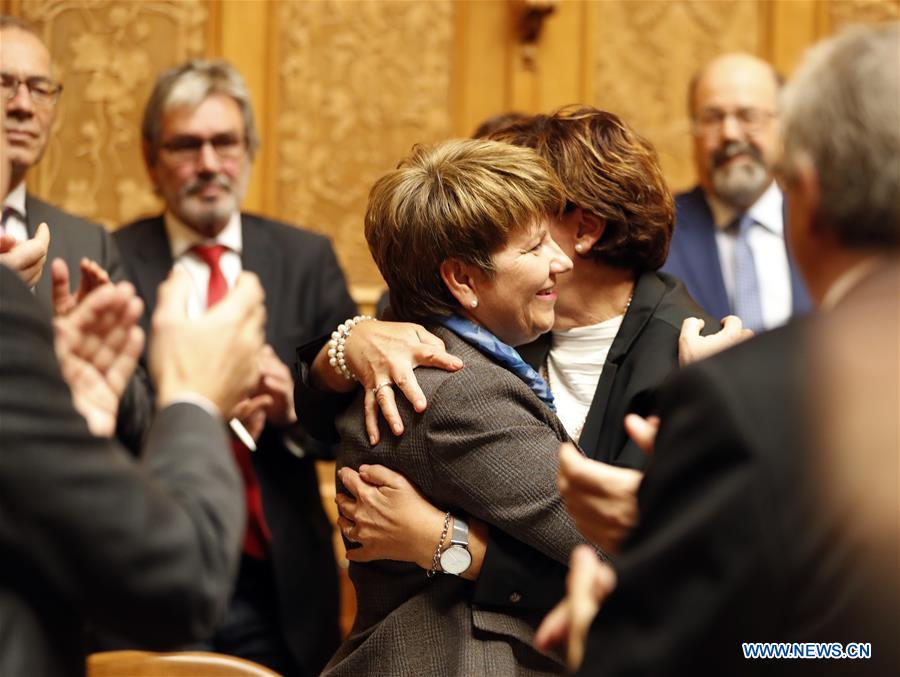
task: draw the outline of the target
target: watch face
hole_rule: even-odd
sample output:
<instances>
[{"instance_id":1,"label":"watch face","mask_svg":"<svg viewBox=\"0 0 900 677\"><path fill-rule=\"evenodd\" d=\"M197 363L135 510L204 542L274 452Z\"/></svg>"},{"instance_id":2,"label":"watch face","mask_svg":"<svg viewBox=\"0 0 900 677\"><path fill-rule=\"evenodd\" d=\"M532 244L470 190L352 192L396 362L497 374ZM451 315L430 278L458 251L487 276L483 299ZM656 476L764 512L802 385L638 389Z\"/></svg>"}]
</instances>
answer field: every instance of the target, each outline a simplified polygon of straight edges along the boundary
<instances>
[{"instance_id":1,"label":"watch face","mask_svg":"<svg viewBox=\"0 0 900 677\"><path fill-rule=\"evenodd\" d=\"M458 545L453 545L441 554L440 561L443 571L449 574L459 575L467 570L471 563L471 555L467 549Z\"/></svg>"}]
</instances>

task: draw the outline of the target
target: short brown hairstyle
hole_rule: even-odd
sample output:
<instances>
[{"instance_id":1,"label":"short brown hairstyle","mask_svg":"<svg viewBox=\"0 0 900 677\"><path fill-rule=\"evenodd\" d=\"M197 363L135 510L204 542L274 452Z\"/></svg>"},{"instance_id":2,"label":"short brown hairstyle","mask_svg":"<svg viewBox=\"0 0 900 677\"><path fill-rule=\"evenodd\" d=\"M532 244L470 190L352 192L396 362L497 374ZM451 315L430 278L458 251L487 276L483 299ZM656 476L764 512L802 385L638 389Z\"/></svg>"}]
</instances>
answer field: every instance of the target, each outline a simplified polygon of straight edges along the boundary
<instances>
[{"instance_id":1,"label":"short brown hairstyle","mask_svg":"<svg viewBox=\"0 0 900 677\"><path fill-rule=\"evenodd\" d=\"M417 145L397 167L376 182L370 192L365 221L365 234L372 255L391 291L391 306L399 320L420 321L453 313L459 306L441 279L440 268L443 261L453 259L474 265L490 276L494 273L492 255L504 246L511 235L531 226L538 220L559 215L564 207L564 195L561 187L544 160L531 150L485 140L450 140L430 146Z\"/></svg>"},{"instance_id":2,"label":"short brown hairstyle","mask_svg":"<svg viewBox=\"0 0 900 677\"><path fill-rule=\"evenodd\" d=\"M606 220L604 234L591 250L596 260L609 265L641 272L658 269L665 262L674 225L674 204L652 145L635 132L616 115L590 107L566 107L550 115L537 115L509 126L489 138L512 144L533 148L550 164L564 187L568 209L579 207Z\"/></svg>"}]
</instances>

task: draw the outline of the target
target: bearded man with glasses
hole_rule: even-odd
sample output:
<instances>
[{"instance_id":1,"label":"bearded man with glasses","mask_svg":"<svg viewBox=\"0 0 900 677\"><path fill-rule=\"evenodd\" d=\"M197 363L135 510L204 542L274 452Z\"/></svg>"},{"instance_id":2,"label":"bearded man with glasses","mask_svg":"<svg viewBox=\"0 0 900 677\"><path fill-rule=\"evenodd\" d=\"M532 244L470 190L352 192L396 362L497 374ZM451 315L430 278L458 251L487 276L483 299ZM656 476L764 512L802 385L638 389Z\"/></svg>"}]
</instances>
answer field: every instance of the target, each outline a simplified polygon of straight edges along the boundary
<instances>
[{"instance_id":1,"label":"bearded man with glasses","mask_svg":"<svg viewBox=\"0 0 900 677\"><path fill-rule=\"evenodd\" d=\"M144 159L154 188L165 203L165 213L123 227L114 234L127 270L146 306L144 330L156 304L156 289L174 267L185 271L193 283L189 309L198 315L214 304L244 270L257 273L266 295L266 348L258 358L262 376L254 393L233 413L257 439L254 453L237 442L233 449L244 479L248 523L238 581L224 623L202 648L251 659L286 675L317 675L338 645L338 585L329 524L321 504L314 462L318 454L331 451L318 447L297 427L293 399L294 379L290 368L296 347L326 333L357 312L328 238L239 210L259 143L247 85L232 64L217 60L194 60L160 74L145 108L142 129Z\"/></svg>"},{"instance_id":2,"label":"bearded man with glasses","mask_svg":"<svg viewBox=\"0 0 900 677\"><path fill-rule=\"evenodd\" d=\"M759 332L785 323L792 315L808 311L810 301L786 245L783 193L774 179L773 169L780 149L780 134L775 116L780 79L770 64L748 54L726 54L713 60L696 74L690 84L688 101L694 144L694 156L699 185L690 191L676 195L676 224L667 261L662 269L681 278L696 301L713 316L739 315L745 326Z\"/></svg>"},{"instance_id":3,"label":"bearded man with glasses","mask_svg":"<svg viewBox=\"0 0 900 677\"><path fill-rule=\"evenodd\" d=\"M25 181L27 173L40 161L47 147L56 110L63 86L53 78L50 54L33 27L19 18L0 14L0 85L5 114L3 126L7 139L8 151L2 159L11 163L9 188L3 198L2 224L0 228L0 263L13 268L48 308L52 305L57 312L67 312L92 288L109 277L115 282L123 279L119 257L110 235L100 226L61 210L29 193ZM43 273L46 262L53 262L52 275Z\"/></svg>"}]
</instances>

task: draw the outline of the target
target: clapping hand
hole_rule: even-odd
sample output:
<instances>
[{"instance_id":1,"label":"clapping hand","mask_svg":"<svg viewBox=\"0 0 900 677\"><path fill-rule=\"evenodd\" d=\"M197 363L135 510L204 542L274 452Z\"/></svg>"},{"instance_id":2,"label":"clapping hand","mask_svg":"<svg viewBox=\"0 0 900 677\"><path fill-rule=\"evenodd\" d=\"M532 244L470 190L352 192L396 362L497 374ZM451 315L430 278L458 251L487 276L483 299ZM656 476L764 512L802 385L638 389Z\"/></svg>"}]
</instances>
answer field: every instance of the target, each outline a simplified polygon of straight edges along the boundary
<instances>
[{"instance_id":1,"label":"clapping hand","mask_svg":"<svg viewBox=\"0 0 900 677\"><path fill-rule=\"evenodd\" d=\"M50 232L46 223L41 223L36 230L35 236L30 239L20 241L7 233L0 235L0 264L5 265L16 272L29 288L36 286L40 279L45 264L50 241Z\"/></svg>"},{"instance_id":2,"label":"clapping hand","mask_svg":"<svg viewBox=\"0 0 900 677\"><path fill-rule=\"evenodd\" d=\"M71 389L74 407L85 419L92 434L101 437L110 437L115 429L119 401L135 368L144 344L144 333L136 324L143 311L143 304L129 283L106 285L89 294L65 316L54 319L55 349L63 377Z\"/></svg>"}]
</instances>

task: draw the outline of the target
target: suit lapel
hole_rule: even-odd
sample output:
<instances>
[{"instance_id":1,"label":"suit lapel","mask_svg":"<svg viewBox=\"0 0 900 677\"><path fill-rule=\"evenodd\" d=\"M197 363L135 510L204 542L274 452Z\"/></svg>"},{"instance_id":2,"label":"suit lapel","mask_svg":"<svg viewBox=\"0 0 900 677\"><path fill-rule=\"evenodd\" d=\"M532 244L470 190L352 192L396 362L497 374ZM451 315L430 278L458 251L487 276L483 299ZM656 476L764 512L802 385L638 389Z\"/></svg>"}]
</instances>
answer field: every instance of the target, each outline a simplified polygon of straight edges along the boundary
<instances>
[{"instance_id":1,"label":"suit lapel","mask_svg":"<svg viewBox=\"0 0 900 677\"><path fill-rule=\"evenodd\" d=\"M242 270L256 273L265 292L267 309L275 309L284 308L281 296L283 291L280 282L283 278L282 271L286 252L279 251L262 219L242 213ZM270 341L275 334L275 325L277 318L275 312L267 312L266 335Z\"/></svg>"},{"instance_id":2,"label":"suit lapel","mask_svg":"<svg viewBox=\"0 0 900 677\"><path fill-rule=\"evenodd\" d=\"M144 318L145 324L149 326L149 319L155 309L157 298L157 288L166 279L173 265L170 247L162 215L155 219L142 231L142 235L133 267L134 275L134 281L146 305Z\"/></svg>"},{"instance_id":3,"label":"suit lapel","mask_svg":"<svg viewBox=\"0 0 900 677\"><path fill-rule=\"evenodd\" d=\"M25 219L28 239L34 236L37 227L41 222L46 220L46 216L44 212L43 205L26 192L25 199Z\"/></svg>"},{"instance_id":4,"label":"suit lapel","mask_svg":"<svg viewBox=\"0 0 900 677\"><path fill-rule=\"evenodd\" d=\"M678 222L680 247L691 255L685 257L685 261L693 261L697 264L687 268L685 275L690 281L689 285L699 304L714 314L727 314L731 310L724 282L715 235L716 230L712 215L701 189L697 187L690 195L690 213Z\"/></svg>"},{"instance_id":5,"label":"suit lapel","mask_svg":"<svg viewBox=\"0 0 900 677\"><path fill-rule=\"evenodd\" d=\"M25 221L28 238L34 237L38 225L43 222L47 222L51 234L47 257L45 263L44 270L35 288L35 296L48 306L52 308L52 279L50 268L53 260L58 257L69 260L67 249L67 240L63 237L57 237L53 234L55 229L63 227L59 224L52 223L52 217L42 203L34 199L30 194L26 192L25 203ZM76 276L77 271L70 271L70 275Z\"/></svg>"}]
</instances>

